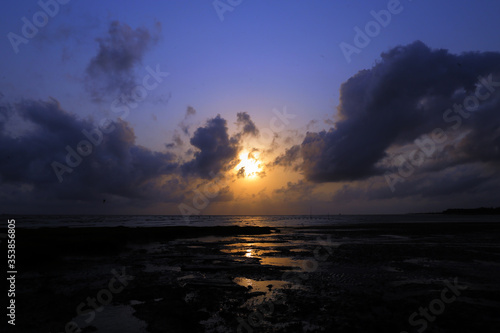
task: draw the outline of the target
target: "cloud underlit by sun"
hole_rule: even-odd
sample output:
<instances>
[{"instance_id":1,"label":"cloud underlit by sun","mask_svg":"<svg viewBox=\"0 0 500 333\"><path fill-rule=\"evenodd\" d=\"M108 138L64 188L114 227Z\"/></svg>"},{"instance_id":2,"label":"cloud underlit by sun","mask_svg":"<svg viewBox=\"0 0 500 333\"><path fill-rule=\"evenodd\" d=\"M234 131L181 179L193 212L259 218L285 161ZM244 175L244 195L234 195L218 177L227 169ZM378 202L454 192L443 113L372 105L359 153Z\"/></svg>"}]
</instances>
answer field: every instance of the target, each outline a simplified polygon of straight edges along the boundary
<instances>
[{"instance_id":1,"label":"cloud underlit by sun","mask_svg":"<svg viewBox=\"0 0 500 333\"><path fill-rule=\"evenodd\" d=\"M240 163L234 168L237 173L238 177L251 178L255 178L262 170L261 163L255 153L250 153L247 151L242 151L239 156Z\"/></svg>"}]
</instances>

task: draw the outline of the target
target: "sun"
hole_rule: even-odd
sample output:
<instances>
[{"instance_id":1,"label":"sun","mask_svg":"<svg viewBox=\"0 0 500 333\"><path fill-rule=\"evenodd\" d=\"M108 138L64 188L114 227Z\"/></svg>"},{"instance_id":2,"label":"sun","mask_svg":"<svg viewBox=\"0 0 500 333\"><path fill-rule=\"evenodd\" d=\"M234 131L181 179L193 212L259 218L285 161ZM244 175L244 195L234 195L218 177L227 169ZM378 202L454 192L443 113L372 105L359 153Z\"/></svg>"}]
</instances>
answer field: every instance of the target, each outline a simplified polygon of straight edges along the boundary
<instances>
[{"instance_id":1,"label":"sun","mask_svg":"<svg viewBox=\"0 0 500 333\"><path fill-rule=\"evenodd\" d=\"M247 151L240 152L239 158L240 162L235 168L238 177L251 178L255 178L262 170L261 166L261 162L258 160L255 152L251 153Z\"/></svg>"}]
</instances>

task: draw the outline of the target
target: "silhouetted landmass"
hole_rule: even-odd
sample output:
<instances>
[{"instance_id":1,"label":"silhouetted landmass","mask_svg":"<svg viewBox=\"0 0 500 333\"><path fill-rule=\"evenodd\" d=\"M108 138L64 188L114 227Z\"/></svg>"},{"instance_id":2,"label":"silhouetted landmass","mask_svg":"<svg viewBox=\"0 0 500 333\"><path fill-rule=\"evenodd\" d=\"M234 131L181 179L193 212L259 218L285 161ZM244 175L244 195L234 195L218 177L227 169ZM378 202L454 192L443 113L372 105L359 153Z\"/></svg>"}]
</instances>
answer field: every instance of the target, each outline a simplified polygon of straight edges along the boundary
<instances>
[{"instance_id":1,"label":"silhouetted landmass","mask_svg":"<svg viewBox=\"0 0 500 333\"><path fill-rule=\"evenodd\" d=\"M467 209L448 209L442 212L441 214L454 215L500 215L500 207L492 208L494 207L479 207L481 208Z\"/></svg>"}]
</instances>

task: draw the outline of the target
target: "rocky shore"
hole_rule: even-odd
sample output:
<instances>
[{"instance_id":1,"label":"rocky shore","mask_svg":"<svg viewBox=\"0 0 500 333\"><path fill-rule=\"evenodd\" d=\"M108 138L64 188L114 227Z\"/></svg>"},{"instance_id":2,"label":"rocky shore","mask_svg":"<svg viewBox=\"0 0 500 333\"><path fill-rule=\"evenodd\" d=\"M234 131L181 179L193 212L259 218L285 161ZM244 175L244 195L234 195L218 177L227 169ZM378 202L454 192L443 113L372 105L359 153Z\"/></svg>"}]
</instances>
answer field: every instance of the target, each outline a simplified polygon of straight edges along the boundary
<instances>
[{"instance_id":1,"label":"rocky shore","mask_svg":"<svg viewBox=\"0 0 500 333\"><path fill-rule=\"evenodd\" d=\"M17 241L19 270L17 304L17 331L27 332L208 332L499 332L498 312L500 308L500 225L496 223L391 223L349 226L289 228L227 227L103 228L65 228L17 229Z\"/></svg>"}]
</instances>

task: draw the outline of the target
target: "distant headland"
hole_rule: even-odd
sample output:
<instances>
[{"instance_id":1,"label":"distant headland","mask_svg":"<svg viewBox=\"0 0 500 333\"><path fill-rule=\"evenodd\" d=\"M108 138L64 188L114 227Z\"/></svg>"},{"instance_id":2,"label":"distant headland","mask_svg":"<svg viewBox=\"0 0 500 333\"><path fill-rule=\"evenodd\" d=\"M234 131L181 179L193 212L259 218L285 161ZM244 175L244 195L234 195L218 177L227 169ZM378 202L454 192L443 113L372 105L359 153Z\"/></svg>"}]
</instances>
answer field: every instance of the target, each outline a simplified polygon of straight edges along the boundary
<instances>
[{"instance_id":1,"label":"distant headland","mask_svg":"<svg viewBox=\"0 0 500 333\"><path fill-rule=\"evenodd\" d=\"M500 215L500 207L479 207L481 208L463 209L459 209L455 208L453 209L449 209L436 214L457 215Z\"/></svg>"}]
</instances>

